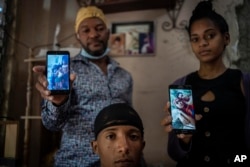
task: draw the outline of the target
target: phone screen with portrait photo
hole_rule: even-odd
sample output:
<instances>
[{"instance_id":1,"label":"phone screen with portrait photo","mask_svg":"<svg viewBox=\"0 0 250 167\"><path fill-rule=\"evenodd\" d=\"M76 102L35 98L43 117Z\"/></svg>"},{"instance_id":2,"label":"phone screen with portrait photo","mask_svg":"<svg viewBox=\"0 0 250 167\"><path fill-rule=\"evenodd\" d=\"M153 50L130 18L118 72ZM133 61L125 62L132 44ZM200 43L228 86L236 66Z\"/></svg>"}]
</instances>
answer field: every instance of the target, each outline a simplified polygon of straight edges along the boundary
<instances>
[{"instance_id":1,"label":"phone screen with portrait photo","mask_svg":"<svg viewBox=\"0 0 250 167\"><path fill-rule=\"evenodd\" d=\"M170 108L172 119L172 126L173 130L177 133L192 133L194 132L196 128L195 123L195 112L194 108L193 101L192 87L189 85L170 85L169 88L169 94Z\"/></svg>"},{"instance_id":2,"label":"phone screen with portrait photo","mask_svg":"<svg viewBox=\"0 0 250 167\"><path fill-rule=\"evenodd\" d=\"M51 94L68 94L70 90L70 55L68 51L48 51L46 57L46 74L48 82L48 86L47 89L51 91Z\"/></svg>"}]
</instances>

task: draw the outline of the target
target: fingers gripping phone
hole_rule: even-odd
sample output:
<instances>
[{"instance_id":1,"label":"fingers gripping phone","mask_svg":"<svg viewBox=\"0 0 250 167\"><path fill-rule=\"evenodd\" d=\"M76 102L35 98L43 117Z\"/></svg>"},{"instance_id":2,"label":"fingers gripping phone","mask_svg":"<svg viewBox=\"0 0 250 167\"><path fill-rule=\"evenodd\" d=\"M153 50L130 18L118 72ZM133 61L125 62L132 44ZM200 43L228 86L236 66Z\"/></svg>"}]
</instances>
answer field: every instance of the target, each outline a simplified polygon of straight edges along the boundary
<instances>
[{"instance_id":1,"label":"fingers gripping phone","mask_svg":"<svg viewBox=\"0 0 250 167\"><path fill-rule=\"evenodd\" d=\"M70 90L70 53L67 51L47 51L46 60L46 74L48 82L48 86L47 89L50 90L52 95L67 94L69 94Z\"/></svg>"},{"instance_id":2,"label":"fingers gripping phone","mask_svg":"<svg viewBox=\"0 0 250 167\"><path fill-rule=\"evenodd\" d=\"M169 88L169 92L170 110L172 118L172 126L173 130L177 133L192 133L194 132L196 128L195 123L195 112L193 102L193 98L192 89L191 85L170 85Z\"/></svg>"}]
</instances>

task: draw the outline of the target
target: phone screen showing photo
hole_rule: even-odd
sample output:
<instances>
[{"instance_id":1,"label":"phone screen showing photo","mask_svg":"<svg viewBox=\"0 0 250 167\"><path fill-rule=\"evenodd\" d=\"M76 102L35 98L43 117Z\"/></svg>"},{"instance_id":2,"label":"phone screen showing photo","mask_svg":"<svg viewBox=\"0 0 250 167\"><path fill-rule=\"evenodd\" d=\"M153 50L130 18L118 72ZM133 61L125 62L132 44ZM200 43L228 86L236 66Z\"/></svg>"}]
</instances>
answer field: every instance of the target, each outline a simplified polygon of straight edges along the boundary
<instances>
[{"instance_id":1,"label":"phone screen showing photo","mask_svg":"<svg viewBox=\"0 0 250 167\"><path fill-rule=\"evenodd\" d=\"M48 86L47 89L51 91L51 94L68 94L70 89L70 55L68 51L48 51L47 54L46 61L46 65L47 69L46 70L46 74L48 82Z\"/></svg>"},{"instance_id":2,"label":"phone screen showing photo","mask_svg":"<svg viewBox=\"0 0 250 167\"><path fill-rule=\"evenodd\" d=\"M195 112L193 102L192 87L189 85L171 85L170 84L169 89L170 108L172 119L172 124L173 130L177 133L192 133L196 130L195 123Z\"/></svg>"}]
</instances>

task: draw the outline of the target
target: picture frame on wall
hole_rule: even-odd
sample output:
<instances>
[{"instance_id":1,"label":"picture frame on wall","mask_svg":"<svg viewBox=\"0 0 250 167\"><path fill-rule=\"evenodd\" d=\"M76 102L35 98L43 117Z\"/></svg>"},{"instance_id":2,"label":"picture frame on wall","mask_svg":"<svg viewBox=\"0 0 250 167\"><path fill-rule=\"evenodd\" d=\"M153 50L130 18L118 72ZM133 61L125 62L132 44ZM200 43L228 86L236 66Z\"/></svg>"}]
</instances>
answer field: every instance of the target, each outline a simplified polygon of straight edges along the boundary
<instances>
[{"instance_id":1,"label":"picture frame on wall","mask_svg":"<svg viewBox=\"0 0 250 167\"><path fill-rule=\"evenodd\" d=\"M111 29L111 34L109 42L110 54L112 56L151 56L155 54L155 39L154 22L152 21L143 21L141 22L129 22L113 23Z\"/></svg>"}]
</instances>

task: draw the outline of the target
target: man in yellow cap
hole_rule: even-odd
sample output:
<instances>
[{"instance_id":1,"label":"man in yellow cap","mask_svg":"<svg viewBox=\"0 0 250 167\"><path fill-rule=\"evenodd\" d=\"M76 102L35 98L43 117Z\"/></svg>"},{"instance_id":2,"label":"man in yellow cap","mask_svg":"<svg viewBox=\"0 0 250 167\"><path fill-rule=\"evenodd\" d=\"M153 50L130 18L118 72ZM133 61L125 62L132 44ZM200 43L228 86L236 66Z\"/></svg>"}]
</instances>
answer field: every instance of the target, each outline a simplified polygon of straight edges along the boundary
<instances>
[{"instance_id":1,"label":"man in yellow cap","mask_svg":"<svg viewBox=\"0 0 250 167\"><path fill-rule=\"evenodd\" d=\"M83 48L82 51L82 55L87 58L97 60L95 59L100 59L106 56L109 51L109 49L107 48L109 36L110 33L108 28L107 27L107 22L103 12L98 8L94 6L88 6L90 7L80 9L77 14L75 24L75 30L77 38L81 44ZM95 30L93 31L90 30Z\"/></svg>"},{"instance_id":2,"label":"man in yellow cap","mask_svg":"<svg viewBox=\"0 0 250 167\"><path fill-rule=\"evenodd\" d=\"M108 47L109 31L107 27L107 22L102 10L94 6L80 8L77 14L75 24L75 30L76 36L82 47L79 54L72 58L70 65L71 67L71 93L68 95L51 95L47 88L48 83L45 74L44 76L45 66L35 66L32 70L38 74L38 77L36 87L43 99L42 114L41 112L43 125L48 129L55 131L62 131L62 135L60 147L55 156L55 166L64 167L89 167L94 165L98 160L98 156L93 153L90 143L95 138L93 125L95 118L99 111L110 104L123 102L132 105L132 92L133 82L132 77L129 72L120 67L117 62L107 55L109 51Z\"/></svg>"}]
</instances>

